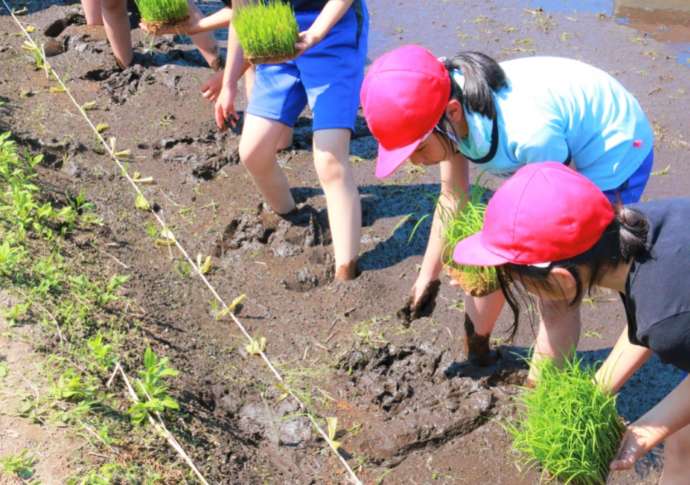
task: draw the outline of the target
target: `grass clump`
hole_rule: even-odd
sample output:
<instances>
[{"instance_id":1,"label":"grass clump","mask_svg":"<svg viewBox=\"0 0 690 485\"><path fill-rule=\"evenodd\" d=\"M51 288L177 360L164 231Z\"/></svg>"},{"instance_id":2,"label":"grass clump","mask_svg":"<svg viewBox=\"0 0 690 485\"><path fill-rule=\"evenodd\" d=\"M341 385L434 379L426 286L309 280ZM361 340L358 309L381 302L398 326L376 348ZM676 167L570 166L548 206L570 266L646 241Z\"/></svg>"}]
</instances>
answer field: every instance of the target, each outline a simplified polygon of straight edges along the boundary
<instances>
[{"instance_id":1,"label":"grass clump","mask_svg":"<svg viewBox=\"0 0 690 485\"><path fill-rule=\"evenodd\" d=\"M149 24L157 24L161 25L166 24L173 24L181 21L189 17L187 0L134 0L139 10L143 22Z\"/></svg>"},{"instance_id":2,"label":"grass clump","mask_svg":"<svg viewBox=\"0 0 690 485\"><path fill-rule=\"evenodd\" d=\"M299 29L294 12L290 4L280 1L259 1L234 9L233 24L246 58L253 63L277 62L292 58L296 54L295 43L298 37Z\"/></svg>"},{"instance_id":3,"label":"grass clump","mask_svg":"<svg viewBox=\"0 0 690 485\"><path fill-rule=\"evenodd\" d=\"M605 393L595 381L595 369L591 366L583 367L580 359L572 357L560 369L551 359L543 359L536 364L539 377L536 387L524 390L519 400L521 407L517 424L509 425L508 430L512 436L514 449L521 454L525 463L530 466L541 465L543 472L542 477L557 479L567 484L580 485L605 484L609 471L609 464L615 456L624 430L624 425L616 410L616 397Z\"/></svg>"},{"instance_id":4,"label":"grass clump","mask_svg":"<svg viewBox=\"0 0 690 485\"><path fill-rule=\"evenodd\" d=\"M499 285L495 268L491 267L467 266L457 264L453 259L453 252L458 242L482 230L487 205L484 201L487 189L479 185L472 185L467 196L460 198L454 210L446 210L441 213L444 228L442 234L444 242L443 262L452 278L456 280L466 292L474 296L480 296L488 294L498 289Z\"/></svg>"}]
</instances>

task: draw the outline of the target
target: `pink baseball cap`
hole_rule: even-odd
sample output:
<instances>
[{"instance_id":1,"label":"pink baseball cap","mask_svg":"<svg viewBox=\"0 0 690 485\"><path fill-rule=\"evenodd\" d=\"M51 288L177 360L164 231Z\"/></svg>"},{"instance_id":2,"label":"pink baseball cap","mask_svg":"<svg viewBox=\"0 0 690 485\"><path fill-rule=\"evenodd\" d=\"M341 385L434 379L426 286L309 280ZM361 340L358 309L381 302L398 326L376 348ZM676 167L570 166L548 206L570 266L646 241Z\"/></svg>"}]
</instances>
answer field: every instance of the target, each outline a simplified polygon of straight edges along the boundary
<instances>
[{"instance_id":1,"label":"pink baseball cap","mask_svg":"<svg viewBox=\"0 0 690 485\"><path fill-rule=\"evenodd\" d=\"M520 169L499 188L488 203L483 230L459 242L454 249L453 260L459 264L477 266L494 266L510 263L522 265L542 265L580 255L595 245L615 216L613 207L602 191L587 178L562 164L555 162L540 162L526 165Z\"/></svg>"},{"instance_id":2,"label":"pink baseball cap","mask_svg":"<svg viewBox=\"0 0 690 485\"><path fill-rule=\"evenodd\" d=\"M428 49L415 45L407 45L384 54L373 63L364 79L360 94L364 115L370 130L379 143L378 157L376 163L376 177L383 178L391 175L400 165L404 163L439 121L449 101L451 88L449 74L444 65Z\"/></svg>"}]
</instances>

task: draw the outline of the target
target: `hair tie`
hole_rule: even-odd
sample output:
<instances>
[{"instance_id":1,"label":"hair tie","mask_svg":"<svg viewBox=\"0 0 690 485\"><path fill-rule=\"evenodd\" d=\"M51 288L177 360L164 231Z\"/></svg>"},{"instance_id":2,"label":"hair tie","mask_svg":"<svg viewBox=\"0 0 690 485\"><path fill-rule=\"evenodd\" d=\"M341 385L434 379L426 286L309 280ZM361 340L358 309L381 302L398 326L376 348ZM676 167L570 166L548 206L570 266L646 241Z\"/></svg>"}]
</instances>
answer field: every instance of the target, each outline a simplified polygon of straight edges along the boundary
<instances>
[{"instance_id":1,"label":"hair tie","mask_svg":"<svg viewBox=\"0 0 690 485\"><path fill-rule=\"evenodd\" d=\"M464 90L465 78L460 68L456 68L451 71L451 77L456 84L461 90L461 91Z\"/></svg>"}]
</instances>

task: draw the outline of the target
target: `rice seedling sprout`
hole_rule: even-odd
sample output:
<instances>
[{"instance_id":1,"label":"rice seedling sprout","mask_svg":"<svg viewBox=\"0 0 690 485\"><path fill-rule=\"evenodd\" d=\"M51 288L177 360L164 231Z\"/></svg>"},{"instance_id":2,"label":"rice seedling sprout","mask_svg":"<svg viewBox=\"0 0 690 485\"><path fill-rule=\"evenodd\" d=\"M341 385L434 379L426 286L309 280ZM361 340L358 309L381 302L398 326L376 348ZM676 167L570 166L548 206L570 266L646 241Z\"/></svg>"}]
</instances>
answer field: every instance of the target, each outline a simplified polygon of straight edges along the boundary
<instances>
[{"instance_id":1,"label":"rice seedling sprout","mask_svg":"<svg viewBox=\"0 0 690 485\"><path fill-rule=\"evenodd\" d=\"M188 5L187 0L134 0L144 22L158 23L175 23L183 20L188 17Z\"/></svg>"},{"instance_id":2,"label":"rice seedling sprout","mask_svg":"<svg viewBox=\"0 0 690 485\"><path fill-rule=\"evenodd\" d=\"M266 60L289 59L295 55L295 43L298 37L299 29L294 12L290 4L280 1L260 1L255 3L248 4L236 9L233 19L233 24L246 57L250 61L259 63Z\"/></svg>"},{"instance_id":3,"label":"rice seedling sprout","mask_svg":"<svg viewBox=\"0 0 690 485\"><path fill-rule=\"evenodd\" d=\"M520 453L522 461L529 466L541 466L543 471L542 478L557 479L566 484L581 485L605 484L609 471L609 465L616 453L624 430L624 425L616 410L616 397L606 393L594 380L596 370L591 366L583 366L581 359L574 357L567 360L560 369L551 359L544 359L536 363L539 377L536 387L525 389L518 399L520 409L516 422L508 425L507 430L512 437L514 449Z\"/></svg>"},{"instance_id":4,"label":"rice seedling sprout","mask_svg":"<svg viewBox=\"0 0 690 485\"><path fill-rule=\"evenodd\" d=\"M453 251L458 242L482 230L487 205L484 201L486 189L477 184L471 186L468 195L459 199L454 210L442 210L441 216L444 223L443 236L444 244L443 261L444 265L462 274L463 286L467 288L488 289L497 289L497 284L496 268L491 267L467 266L459 265L453 260Z\"/></svg>"}]
</instances>

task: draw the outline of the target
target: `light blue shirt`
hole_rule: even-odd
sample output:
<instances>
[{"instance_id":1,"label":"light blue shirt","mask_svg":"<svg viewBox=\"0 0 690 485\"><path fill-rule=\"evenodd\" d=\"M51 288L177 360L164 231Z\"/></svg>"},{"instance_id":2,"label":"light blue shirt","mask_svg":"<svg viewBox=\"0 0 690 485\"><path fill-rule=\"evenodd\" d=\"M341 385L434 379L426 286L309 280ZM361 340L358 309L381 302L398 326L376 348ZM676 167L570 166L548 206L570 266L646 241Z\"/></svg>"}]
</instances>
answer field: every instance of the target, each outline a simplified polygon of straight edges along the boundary
<instances>
[{"instance_id":1,"label":"light blue shirt","mask_svg":"<svg viewBox=\"0 0 690 485\"><path fill-rule=\"evenodd\" d=\"M571 160L570 165L594 182L602 191L619 187L638 169L653 147L653 131L637 100L613 77L601 70L576 60L553 57L528 57L500 63L506 74L508 86L493 95L497 113L499 143L494 157L480 166L495 174L508 176L525 164L533 162ZM491 121L475 113L465 113L470 134L491 138ZM464 143L460 145L461 152L468 154L463 147Z\"/></svg>"}]
</instances>

